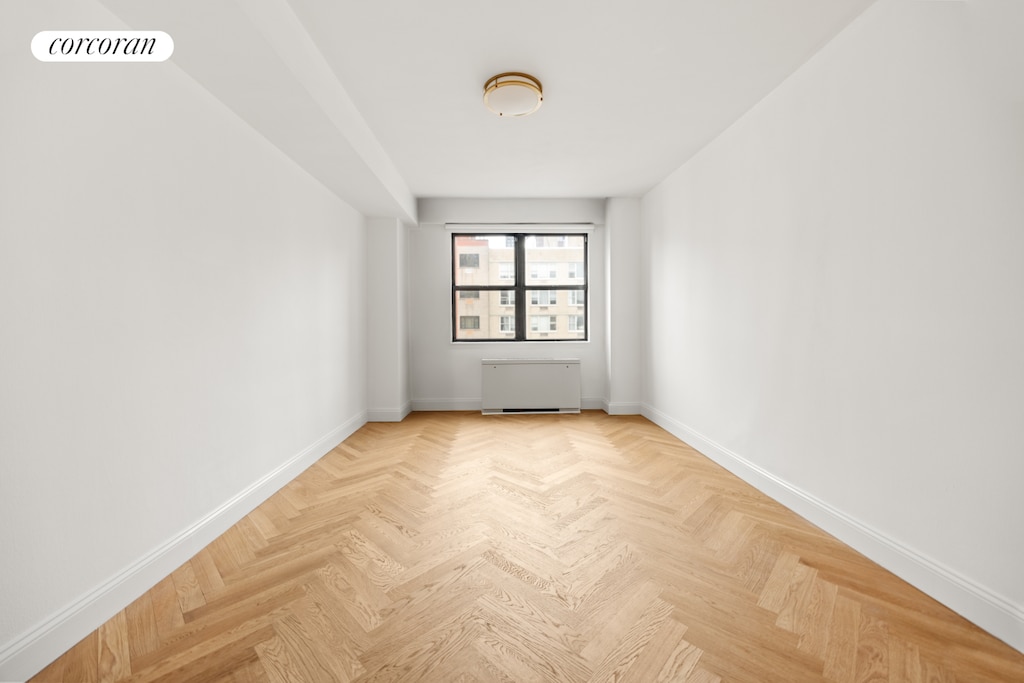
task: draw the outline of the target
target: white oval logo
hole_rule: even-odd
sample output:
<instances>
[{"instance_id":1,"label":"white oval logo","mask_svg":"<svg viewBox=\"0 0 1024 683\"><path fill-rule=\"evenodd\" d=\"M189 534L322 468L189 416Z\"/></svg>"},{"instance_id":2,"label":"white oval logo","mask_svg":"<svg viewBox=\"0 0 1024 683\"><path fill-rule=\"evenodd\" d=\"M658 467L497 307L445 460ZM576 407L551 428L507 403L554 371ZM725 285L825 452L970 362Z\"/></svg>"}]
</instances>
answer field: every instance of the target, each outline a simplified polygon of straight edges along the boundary
<instances>
[{"instance_id":1,"label":"white oval logo","mask_svg":"<svg viewBox=\"0 0 1024 683\"><path fill-rule=\"evenodd\" d=\"M32 40L31 47L33 54L38 60L48 62L162 62L170 57L174 48L173 39L164 31L43 31L36 34Z\"/></svg>"}]
</instances>

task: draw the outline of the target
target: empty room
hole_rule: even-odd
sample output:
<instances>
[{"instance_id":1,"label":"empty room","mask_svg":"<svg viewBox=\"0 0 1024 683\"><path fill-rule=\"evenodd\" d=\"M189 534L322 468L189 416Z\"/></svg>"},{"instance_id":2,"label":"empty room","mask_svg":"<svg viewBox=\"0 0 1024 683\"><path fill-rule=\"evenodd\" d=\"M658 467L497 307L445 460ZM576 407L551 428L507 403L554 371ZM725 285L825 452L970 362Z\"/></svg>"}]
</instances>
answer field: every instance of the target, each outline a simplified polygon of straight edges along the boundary
<instances>
[{"instance_id":1,"label":"empty room","mask_svg":"<svg viewBox=\"0 0 1024 683\"><path fill-rule=\"evenodd\" d=\"M529 0L508 4L471 0L7 0L0 12L0 682L285 681L836 681L1024 681L1024 390L1024 3L1011 0Z\"/></svg>"}]
</instances>

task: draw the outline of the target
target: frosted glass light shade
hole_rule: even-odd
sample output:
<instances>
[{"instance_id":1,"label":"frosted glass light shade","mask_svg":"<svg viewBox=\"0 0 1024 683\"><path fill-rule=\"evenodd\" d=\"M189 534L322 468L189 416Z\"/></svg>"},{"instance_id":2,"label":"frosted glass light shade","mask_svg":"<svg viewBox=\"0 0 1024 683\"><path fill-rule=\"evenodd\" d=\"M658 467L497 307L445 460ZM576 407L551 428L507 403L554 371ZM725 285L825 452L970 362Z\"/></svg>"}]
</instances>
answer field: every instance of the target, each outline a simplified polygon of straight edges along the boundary
<instances>
[{"instance_id":1,"label":"frosted glass light shade","mask_svg":"<svg viewBox=\"0 0 1024 683\"><path fill-rule=\"evenodd\" d=\"M543 101L542 84L535 78L527 74L514 72L508 72L493 77L486 82L484 90L484 102L487 108L499 116L525 116L533 113L540 107Z\"/></svg>"}]
</instances>

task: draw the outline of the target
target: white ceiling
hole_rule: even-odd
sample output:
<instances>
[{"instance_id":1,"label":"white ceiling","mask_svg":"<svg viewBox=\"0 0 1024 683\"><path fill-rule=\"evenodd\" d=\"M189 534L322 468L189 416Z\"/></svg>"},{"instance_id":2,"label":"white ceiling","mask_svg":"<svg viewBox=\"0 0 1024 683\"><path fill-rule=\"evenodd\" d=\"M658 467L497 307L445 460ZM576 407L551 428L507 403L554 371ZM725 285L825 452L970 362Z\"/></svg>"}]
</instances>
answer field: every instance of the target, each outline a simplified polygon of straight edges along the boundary
<instances>
[{"instance_id":1,"label":"white ceiling","mask_svg":"<svg viewBox=\"0 0 1024 683\"><path fill-rule=\"evenodd\" d=\"M291 5L416 196L530 197L639 195L649 189L744 113L870 4L870 0L524 0L503 3L480 0L339 2L292 0ZM483 85L490 76L506 71L526 71L543 81L545 98L542 108L529 118L503 119L490 114L481 103Z\"/></svg>"},{"instance_id":2,"label":"white ceiling","mask_svg":"<svg viewBox=\"0 0 1024 683\"><path fill-rule=\"evenodd\" d=\"M874 0L518 0L504 3L490 0L195 0L143 4L135 0L102 0L107 7L133 28L169 31L176 41L174 61L263 135L364 212L380 215L417 197L595 197L640 195L665 177L760 100L866 8ZM531 118L497 118L482 106L482 87L487 78L502 71L526 71L544 84L545 104Z\"/></svg>"}]
</instances>

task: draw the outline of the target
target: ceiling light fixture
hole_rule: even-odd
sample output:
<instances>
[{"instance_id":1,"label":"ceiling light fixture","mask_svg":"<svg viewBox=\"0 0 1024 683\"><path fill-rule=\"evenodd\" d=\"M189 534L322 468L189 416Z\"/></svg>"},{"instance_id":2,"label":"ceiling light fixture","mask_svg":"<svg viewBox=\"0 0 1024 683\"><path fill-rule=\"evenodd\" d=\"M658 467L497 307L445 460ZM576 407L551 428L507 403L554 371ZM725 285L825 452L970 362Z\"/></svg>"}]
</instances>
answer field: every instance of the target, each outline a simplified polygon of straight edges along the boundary
<instances>
[{"instance_id":1,"label":"ceiling light fixture","mask_svg":"<svg viewBox=\"0 0 1024 683\"><path fill-rule=\"evenodd\" d=\"M540 81L528 74L515 72L507 72L492 77L484 85L484 102L488 109L501 117L517 117L531 114L539 109L543 101L543 93Z\"/></svg>"}]
</instances>

